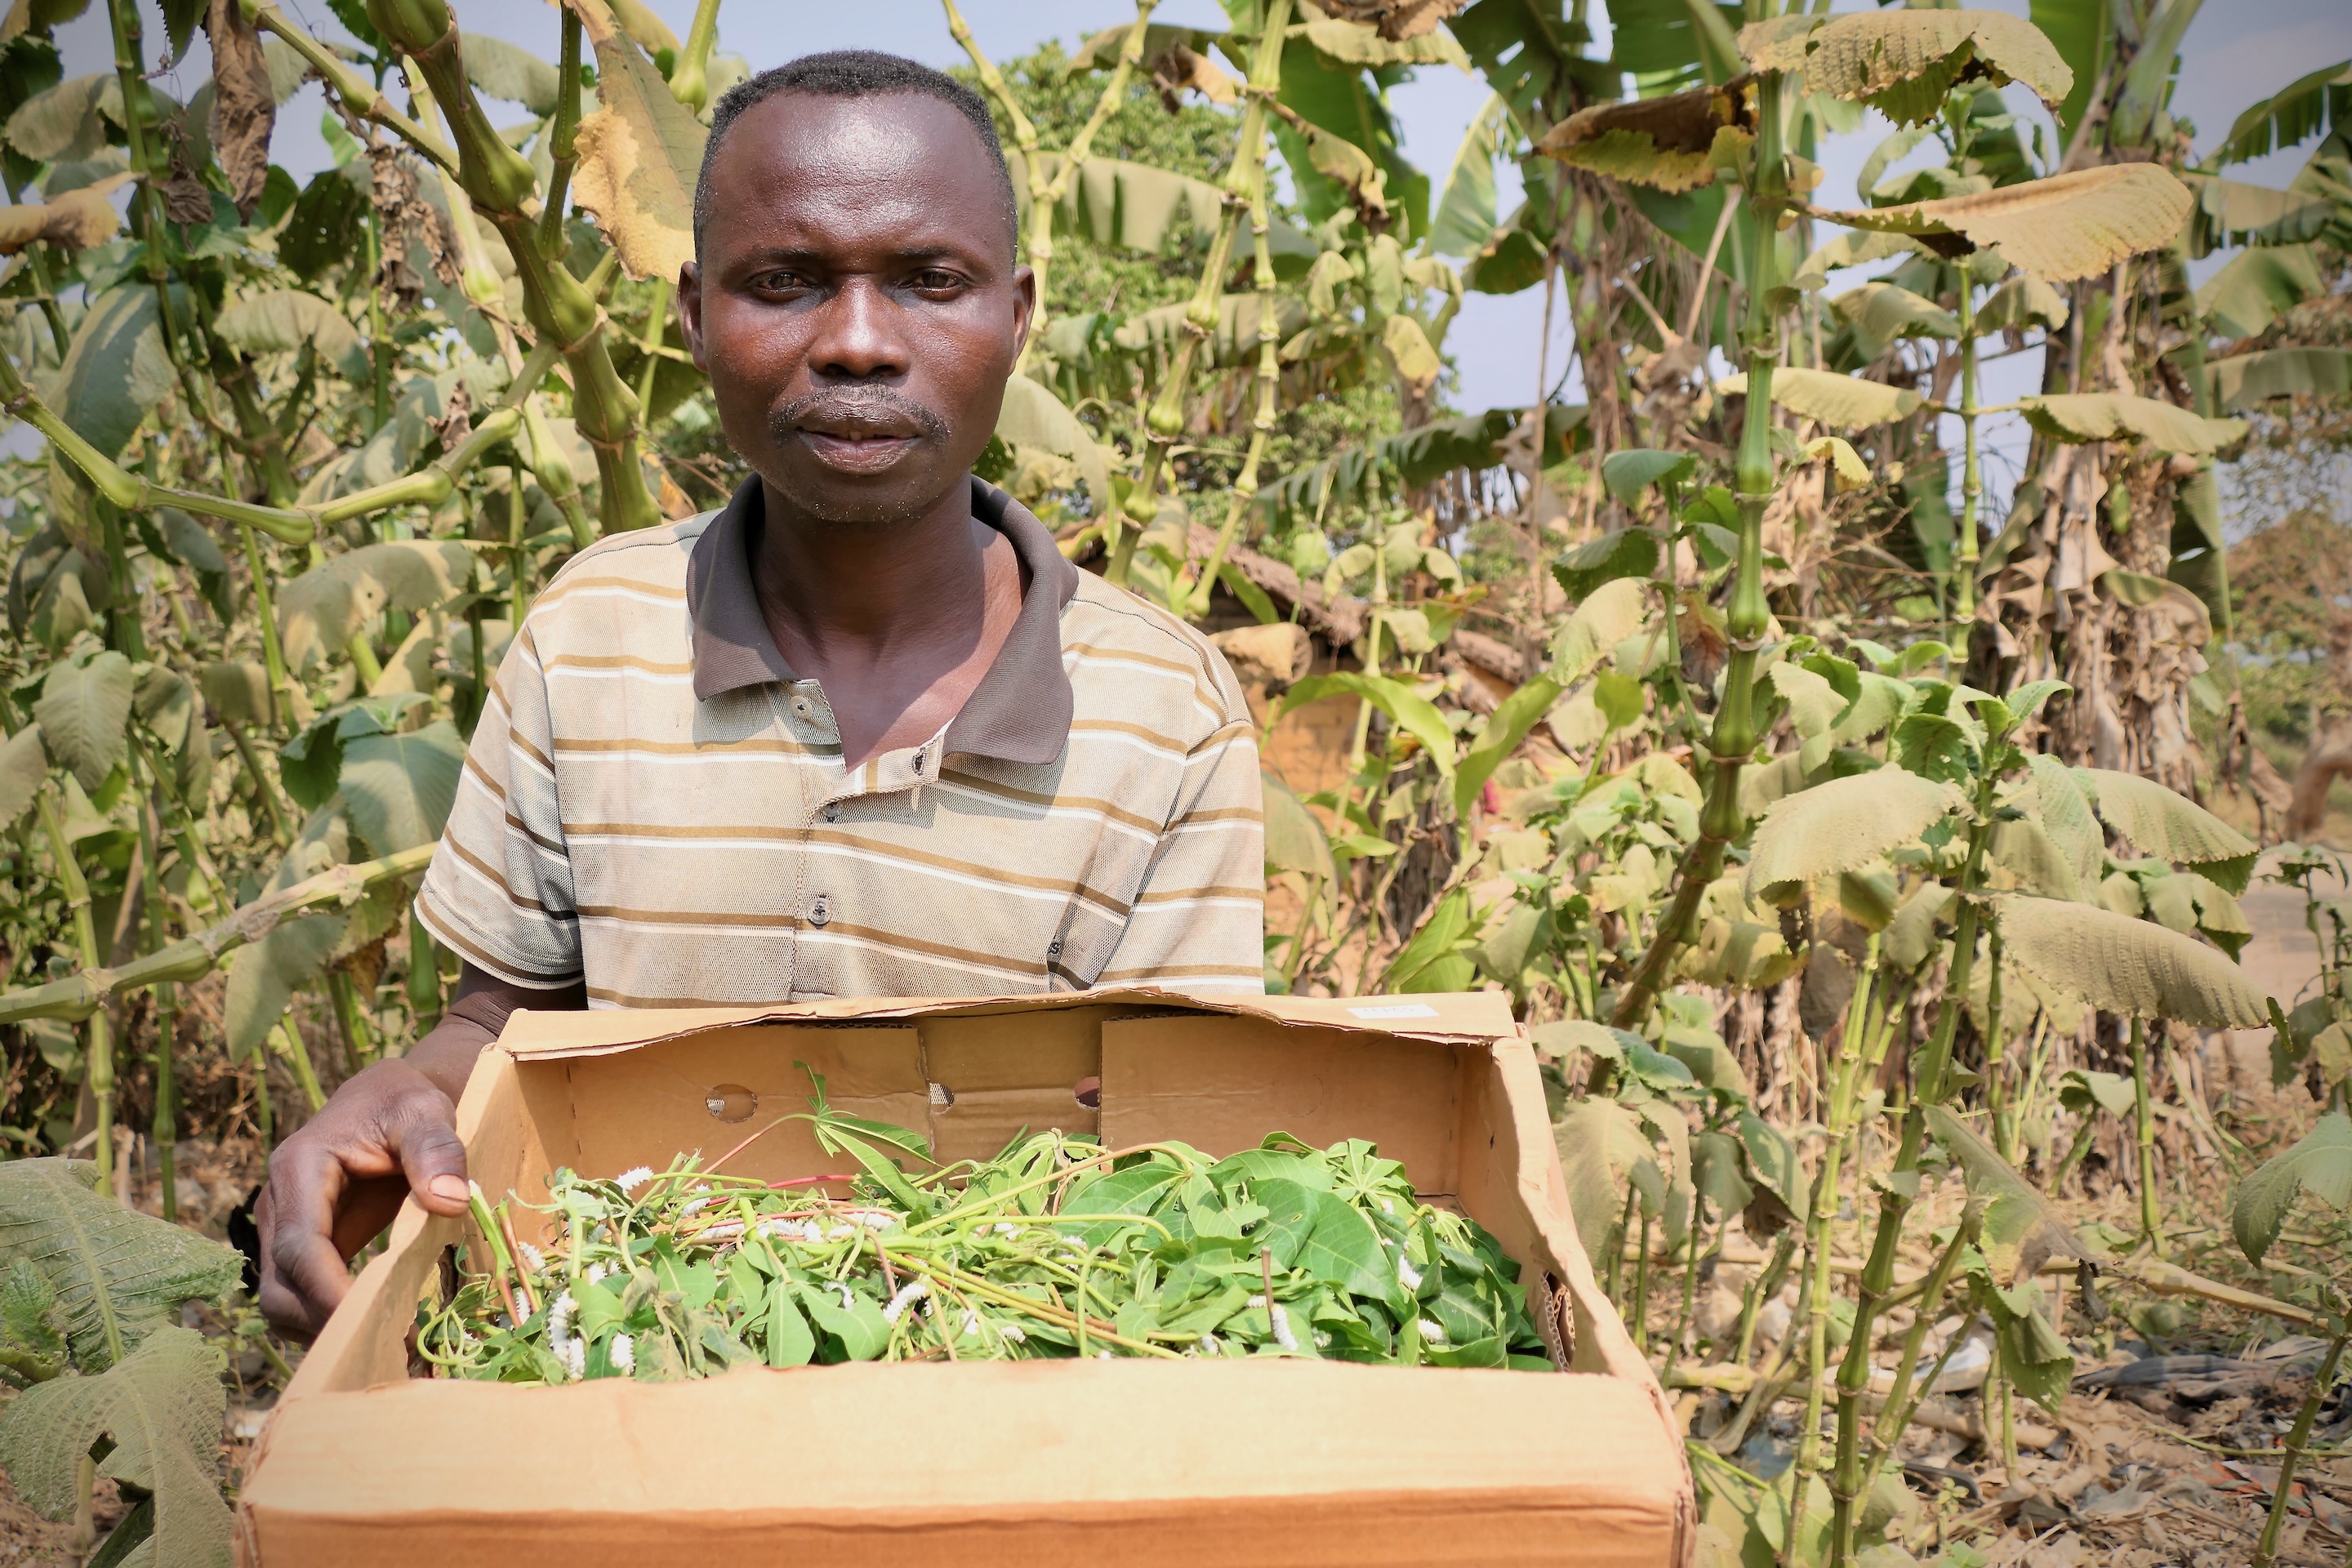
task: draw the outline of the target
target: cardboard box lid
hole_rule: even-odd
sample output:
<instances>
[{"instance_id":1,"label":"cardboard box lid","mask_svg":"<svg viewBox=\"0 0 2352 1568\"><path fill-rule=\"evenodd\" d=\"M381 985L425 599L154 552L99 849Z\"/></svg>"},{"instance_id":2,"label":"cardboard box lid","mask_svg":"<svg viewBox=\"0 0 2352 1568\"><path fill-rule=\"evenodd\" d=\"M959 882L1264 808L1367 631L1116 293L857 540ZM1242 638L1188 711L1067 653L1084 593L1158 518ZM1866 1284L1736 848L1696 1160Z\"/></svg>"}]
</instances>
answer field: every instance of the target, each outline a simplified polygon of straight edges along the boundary
<instances>
[{"instance_id":1,"label":"cardboard box lid","mask_svg":"<svg viewBox=\"0 0 2352 1568\"><path fill-rule=\"evenodd\" d=\"M839 999L748 1008L673 1009L604 1009L556 1012L520 1010L512 1015L496 1047L521 1060L602 1055L719 1029L766 1023L875 1022L1005 1013L1033 1013L1080 1007L1181 1008L1188 1011L1255 1017L1294 1026L1372 1029L1406 1038L1465 1044L1517 1037L1520 1032L1507 994L1498 992L1338 998L1194 994L1166 987L1130 986L1090 991L959 999L895 998Z\"/></svg>"}]
</instances>

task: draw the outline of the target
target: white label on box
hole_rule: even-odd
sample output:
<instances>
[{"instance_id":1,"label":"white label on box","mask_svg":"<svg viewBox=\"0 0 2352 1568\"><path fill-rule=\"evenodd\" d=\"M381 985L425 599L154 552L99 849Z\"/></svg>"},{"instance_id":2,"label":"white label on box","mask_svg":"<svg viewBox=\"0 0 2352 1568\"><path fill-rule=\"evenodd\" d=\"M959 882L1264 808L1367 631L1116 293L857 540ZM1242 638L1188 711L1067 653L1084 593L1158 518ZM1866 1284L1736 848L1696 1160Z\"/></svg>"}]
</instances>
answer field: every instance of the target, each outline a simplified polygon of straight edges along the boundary
<instances>
[{"instance_id":1,"label":"white label on box","mask_svg":"<svg viewBox=\"0 0 2352 1568\"><path fill-rule=\"evenodd\" d=\"M1437 1010L1424 1004L1402 1004L1370 1006L1351 1006L1347 1009L1353 1016L1368 1019L1414 1018L1439 1017Z\"/></svg>"}]
</instances>

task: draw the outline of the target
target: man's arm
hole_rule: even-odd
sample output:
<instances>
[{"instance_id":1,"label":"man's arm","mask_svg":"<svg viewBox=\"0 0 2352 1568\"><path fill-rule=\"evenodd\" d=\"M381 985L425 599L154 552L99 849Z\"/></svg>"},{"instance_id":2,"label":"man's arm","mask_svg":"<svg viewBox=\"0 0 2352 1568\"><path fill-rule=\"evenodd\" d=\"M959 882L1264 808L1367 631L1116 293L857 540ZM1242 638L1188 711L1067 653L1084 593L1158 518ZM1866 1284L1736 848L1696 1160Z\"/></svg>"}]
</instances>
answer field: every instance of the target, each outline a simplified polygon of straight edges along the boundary
<instances>
[{"instance_id":1,"label":"man's arm","mask_svg":"<svg viewBox=\"0 0 2352 1568\"><path fill-rule=\"evenodd\" d=\"M453 1217L467 1209L468 1194L465 1151L455 1131L455 1108L481 1050L497 1037L516 1009L577 1010L586 1007L583 984L549 991L518 985L468 963L464 966L455 999L440 1022L404 1057L376 1063L345 1082L315 1116L272 1153L268 1184L255 1215L262 1243L259 1303L269 1322L288 1335L306 1339L317 1333L351 1286L348 1259L393 1221L403 1199L412 1196L431 1214Z\"/></svg>"}]
</instances>

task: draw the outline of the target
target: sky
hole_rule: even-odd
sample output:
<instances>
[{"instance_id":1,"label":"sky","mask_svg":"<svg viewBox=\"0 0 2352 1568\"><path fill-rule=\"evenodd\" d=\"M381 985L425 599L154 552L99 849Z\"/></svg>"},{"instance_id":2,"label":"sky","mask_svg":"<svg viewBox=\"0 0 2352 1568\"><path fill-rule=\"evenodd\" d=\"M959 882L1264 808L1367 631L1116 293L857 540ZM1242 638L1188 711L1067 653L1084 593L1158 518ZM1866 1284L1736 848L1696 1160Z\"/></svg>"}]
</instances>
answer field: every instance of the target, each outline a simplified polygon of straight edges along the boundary
<instances>
[{"instance_id":1,"label":"sky","mask_svg":"<svg viewBox=\"0 0 2352 1568\"><path fill-rule=\"evenodd\" d=\"M2352 6L2340 0L2208 0L2181 47L2186 68L2172 110L2194 122L2200 149L2216 144L2240 112L2308 71L2352 57ZM936 0L866 0L831 5L733 0L719 12L719 47L763 68L803 53L849 47L883 48L941 67L966 63ZM1545 353L1541 290L1507 297L1469 295L1444 343L1459 374L1452 402L1462 410L1527 405L1535 395L1540 364L1556 382L1569 359L1565 311L1556 310L1553 342ZM1488 98L1484 83L1453 67L1427 67L1390 95L1408 158L1441 183L1467 126ZM998 61L1025 52L1050 37L1069 44L1134 16L1121 0L962 0L962 10L981 47ZM554 56L559 12L544 0L458 0L460 25ZM331 163L319 123L326 110L315 82L280 110L272 158L300 179ZM1822 151L1825 182L1815 201L1826 206L1863 205L1854 180L1866 157L1893 128L1873 110L1861 131L1834 139ZM112 52L101 5L58 29L68 77L109 68ZM1983 400L2000 401L2039 387L2039 356L2026 353L1988 366ZM1995 494L2009 489L2001 467L2022 457L2022 425L1992 421L1986 433ZM1223 27L1226 17L1215 0L1163 0L1153 18L1163 23ZM184 102L210 72L200 34L187 59L156 79ZM2301 165L2307 147L2238 168L2232 177L2284 185ZM286 11L321 36L342 36L322 0L280 0ZM693 0L648 0L682 37L692 18ZM154 0L143 0L150 62L157 60L165 39ZM1515 168L1498 169L1501 211L1507 215L1518 200ZM2028 0L1979 0L1989 7L2025 14ZM2030 96L2013 86L2007 93L2016 106L2041 114ZM1928 160L1927 149L1892 168Z\"/></svg>"}]
</instances>

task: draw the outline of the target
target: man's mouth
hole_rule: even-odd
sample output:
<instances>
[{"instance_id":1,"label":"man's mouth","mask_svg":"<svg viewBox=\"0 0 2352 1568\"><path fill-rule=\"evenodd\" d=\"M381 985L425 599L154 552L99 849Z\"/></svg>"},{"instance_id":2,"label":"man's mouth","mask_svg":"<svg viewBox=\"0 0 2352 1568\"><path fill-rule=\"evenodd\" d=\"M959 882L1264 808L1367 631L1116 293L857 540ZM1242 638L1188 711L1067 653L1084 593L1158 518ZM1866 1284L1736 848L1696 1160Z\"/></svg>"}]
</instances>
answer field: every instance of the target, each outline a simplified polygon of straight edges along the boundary
<instances>
[{"instance_id":1,"label":"man's mouth","mask_svg":"<svg viewBox=\"0 0 2352 1568\"><path fill-rule=\"evenodd\" d=\"M918 443L919 436L878 429L852 427L830 431L804 426L797 432L819 461L840 471L865 473L878 471L894 464Z\"/></svg>"},{"instance_id":2,"label":"man's mouth","mask_svg":"<svg viewBox=\"0 0 2352 1568\"><path fill-rule=\"evenodd\" d=\"M869 395L849 398L819 395L780 411L784 435L797 437L823 466L845 474L874 474L889 468L908 455L931 431L928 413L899 395Z\"/></svg>"}]
</instances>

